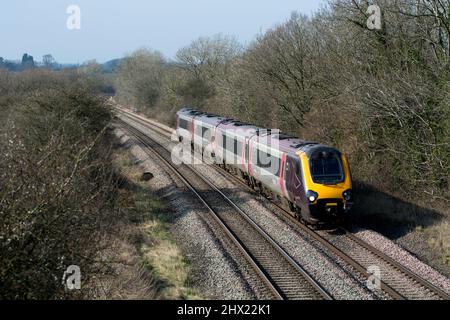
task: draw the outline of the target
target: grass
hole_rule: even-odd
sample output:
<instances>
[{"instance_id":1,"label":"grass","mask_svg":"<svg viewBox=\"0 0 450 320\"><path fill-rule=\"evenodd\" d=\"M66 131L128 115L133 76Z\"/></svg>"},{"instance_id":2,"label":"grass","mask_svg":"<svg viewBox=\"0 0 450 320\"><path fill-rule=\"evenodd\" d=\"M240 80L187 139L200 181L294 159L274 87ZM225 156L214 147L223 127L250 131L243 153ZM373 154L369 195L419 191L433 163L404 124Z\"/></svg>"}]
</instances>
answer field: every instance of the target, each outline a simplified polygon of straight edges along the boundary
<instances>
[{"instance_id":1,"label":"grass","mask_svg":"<svg viewBox=\"0 0 450 320\"><path fill-rule=\"evenodd\" d=\"M134 160L130 154L125 153L121 153L116 156L115 162L120 169L122 174L127 180L127 185L133 192L128 194L128 199L131 206L128 208L131 214L131 218L142 232L145 238L137 243L141 261L145 269L152 275L158 295L161 299L201 299L200 294L188 285L188 276L190 269L189 263L184 257L180 249L172 236L171 229L173 225L171 209L149 190L148 183L141 180L142 170L136 165Z\"/></svg>"},{"instance_id":2,"label":"grass","mask_svg":"<svg viewBox=\"0 0 450 320\"><path fill-rule=\"evenodd\" d=\"M444 222L432 227L426 232L429 233L429 243L433 250L441 254L441 258L443 263L447 265L449 270L450 275L450 222Z\"/></svg>"}]
</instances>

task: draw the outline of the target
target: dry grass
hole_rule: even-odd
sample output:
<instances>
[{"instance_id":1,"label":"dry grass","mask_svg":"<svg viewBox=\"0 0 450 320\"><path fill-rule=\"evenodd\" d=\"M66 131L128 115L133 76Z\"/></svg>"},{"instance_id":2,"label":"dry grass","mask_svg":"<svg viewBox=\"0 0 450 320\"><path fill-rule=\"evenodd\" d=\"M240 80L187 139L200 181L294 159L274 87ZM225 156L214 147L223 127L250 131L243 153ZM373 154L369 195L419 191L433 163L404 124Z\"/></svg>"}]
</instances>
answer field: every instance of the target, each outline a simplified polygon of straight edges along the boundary
<instances>
[{"instance_id":1,"label":"dry grass","mask_svg":"<svg viewBox=\"0 0 450 320\"><path fill-rule=\"evenodd\" d=\"M149 240L140 224L146 213L135 202L135 195L136 188L133 184L134 179L138 178L137 173L130 170L132 163L126 153L118 148L113 156L113 163L116 170L120 173L119 206L118 210L123 213L117 221L112 221L114 228L101 239L98 239L102 249L99 253L96 261L99 270L98 274L90 280L84 289L86 298L92 299L139 300L157 299L161 298L157 286L157 281L144 265L142 261L141 247Z\"/></svg>"},{"instance_id":2,"label":"dry grass","mask_svg":"<svg viewBox=\"0 0 450 320\"><path fill-rule=\"evenodd\" d=\"M163 298L168 299L201 299L197 292L186 285L187 283L189 267L180 250L170 239L165 239L160 241L155 245L150 247L146 246L143 248L145 263L147 267L160 281L160 288ZM151 225L149 230L150 234L153 228Z\"/></svg>"},{"instance_id":3,"label":"dry grass","mask_svg":"<svg viewBox=\"0 0 450 320\"><path fill-rule=\"evenodd\" d=\"M109 243L101 253L100 260L108 263L108 269L90 285L93 298L102 299L200 299L200 295L187 285L189 265L171 236L170 210L154 195L148 189L148 185L141 180L141 171L130 154L122 150L118 150L114 156L113 162L123 178L121 193L122 199L121 203L128 216L128 223L122 224L117 227L117 233L104 239L105 244Z\"/></svg>"},{"instance_id":4,"label":"dry grass","mask_svg":"<svg viewBox=\"0 0 450 320\"><path fill-rule=\"evenodd\" d=\"M102 271L98 276L89 283L88 291L89 293L87 297L91 299L102 299L127 300L158 299L159 297L153 277L142 265L140 258L140 254L132 240L140 232L134 228L123 225L124 227L120 233L106 237L103 241L107 247L99 255L100 264L103 266Z\"/></svg>"}]
</instances>

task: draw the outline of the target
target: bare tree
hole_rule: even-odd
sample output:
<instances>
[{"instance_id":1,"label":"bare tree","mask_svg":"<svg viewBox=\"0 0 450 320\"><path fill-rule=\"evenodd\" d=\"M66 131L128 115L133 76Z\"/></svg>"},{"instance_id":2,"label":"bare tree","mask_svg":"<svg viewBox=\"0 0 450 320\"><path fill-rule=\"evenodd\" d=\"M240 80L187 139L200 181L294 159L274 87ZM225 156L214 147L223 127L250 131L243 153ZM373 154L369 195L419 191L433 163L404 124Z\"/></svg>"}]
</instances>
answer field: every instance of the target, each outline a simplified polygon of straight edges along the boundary
<instances>
[{"instance_id":1,"label":"bare tree","mask_svg":"<svg viewBox=\"0 0 450 320\"><path fill-rule=\"evenodd\" d=\"M123 60L119 68L116 82L116 86L119 98L124 100L138 108L142 109L155 107L160 96L161 86L165 68L165 61L162 55L158 52L145 49L142 49L135 52Z\"/></svg>"},{"instance_id":2,"label":"bare tree","mask_svg":"<svg viewBox=\"0 0 450 320\"><path fill-rule=\"evenodd\" d=\"M177 52L176 57L180 67L188 71L195 79L212 81L216 78L224 74L232 61L241 53L242 47L234 37L219 34L211 37L203 37L194 41L187 47L181 49Z\"/></svg>"},{"instance_id":3,"label":"bare tree","mask_svg":"<svg viewBox=\"0 0 450 320\"><path fill-rule=\"evenodd\" d=\"M310 35L310 21L306 16L302 16L294 13L289 21L283 25L271 30L258 38L256 43L251 47L246 55L247 67L254 72L255 76L271 84L273 89L273 93L272 97L278 106L290 114L300 126L305 126L303 116L310 110L313 99L315 93L313 89L316 81L314 66L311 62L315 53L312 51Z\"/></svg>"},{"instance_id":4,"label":"bare tree","mask_svg":"<svg viewBox=\"0 0 450 320\"><path fill-rule=\"evenodd\" d=\"M43 56L43 64L45 68L52 68L56 65L56 61L55 60L51 54L47 54Z\"/></svg>"}]
</instances>

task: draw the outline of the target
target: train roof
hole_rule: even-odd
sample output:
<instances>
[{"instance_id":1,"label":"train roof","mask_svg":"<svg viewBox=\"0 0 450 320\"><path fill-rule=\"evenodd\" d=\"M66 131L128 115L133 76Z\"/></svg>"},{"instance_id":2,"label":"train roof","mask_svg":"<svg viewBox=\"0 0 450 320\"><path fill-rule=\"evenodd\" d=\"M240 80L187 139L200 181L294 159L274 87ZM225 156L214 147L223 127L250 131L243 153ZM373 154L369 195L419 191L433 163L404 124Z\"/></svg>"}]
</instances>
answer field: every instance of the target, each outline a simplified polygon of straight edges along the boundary
<instances>
[{"instance_id":1,"label":"train roof","mask_svg":"<svg viewBox=\"0 0 450 320\"><path fill-rule=\"evenodd\" d=\"M220 123L228 119L226 118L215 115L206 113L201 113L203 114L196 115L194 119L194 121L200 121L200 122L208 124L212 126L216 126Z\"/></svg>"},{"instance_id":2,"label":"train roof","mask_svg":"<svg viewBox=\"0 0 450 320\"><path fill-rule=\"evenodd\" d=\"M176 113L179 115L190 117L194 119L194 121L200 121L207 124L214 126L227 119L223 117L216 115L204 112L189 107L185 107Z\"/></svg>"},{"instance_id":3,"label":"train roof","mask_svg":"<svg viewBox=\"0 0 450 320\"><path fill-rule=\"evenodd\" d=\"M190 107L185 107L181 109L176 113L179 115L191 116L195 116L203 114L207 114L206 113L195 109Z\"/></svg>"},{"instance_id":4,"label":"train roof","mask_svg":"<svg viewBox=\"0 0 450 320\"><path fill-rule=\"evenodd\" d=\"M177 113L187 116L192 117L196 120L212 125L217 125L220 129L231 130L239 130L243 136L247 138L252 136L256 136L256 141L261 144L274 146L278 144L280 151L294 154L299 151L305 152L309 156L316 151L328 151L333 150L339 153L339 151L334 148L311 141L304 140L281 132L279 130L275 130L258 127L254 125L240 121L211 114L193 109L195 108L185 107Z\"/></svg>"},{"instance_id":5,"label":"train roof","mask_svg":"<svg viewBox=\"0 0 450 320\"><path fill-rule=\"evenodd\" d=\"M219 127L220 129L231 130L235 130L245 137L249 137L255 135L256 133L259 129L257 126L243 122L231 119L227 119L220 123Z\"/></svg>"}]
</instances>

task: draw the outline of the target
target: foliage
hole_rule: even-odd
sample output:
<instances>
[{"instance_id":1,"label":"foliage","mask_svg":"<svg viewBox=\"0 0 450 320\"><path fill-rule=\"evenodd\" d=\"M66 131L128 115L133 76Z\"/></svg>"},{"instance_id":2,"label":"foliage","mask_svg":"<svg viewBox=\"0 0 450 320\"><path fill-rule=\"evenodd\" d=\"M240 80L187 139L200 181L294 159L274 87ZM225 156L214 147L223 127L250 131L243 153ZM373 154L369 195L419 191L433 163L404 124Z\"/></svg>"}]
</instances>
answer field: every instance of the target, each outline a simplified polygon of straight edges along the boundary
<instances>
[{"instance_id":1,"label":"foliage","mask_svg":"<svg viewBox=\"0 0 450 320\"><path fill-rule=\"evenodd\" d=\"M1 73L0 77L2 122L0 145L0 284L0 297L11 299L41 299L71 297L61 284L64 272L69 265L79 265L83 271L83 280L87 280L93 273L93 262L98 248L96 239L108 228L107 221L113 217L114 211L115 178L110 165L107 129L111 116L102 99L75 73L61 73L34 70L18 74Z\"/></svg>"}]
</instances>

